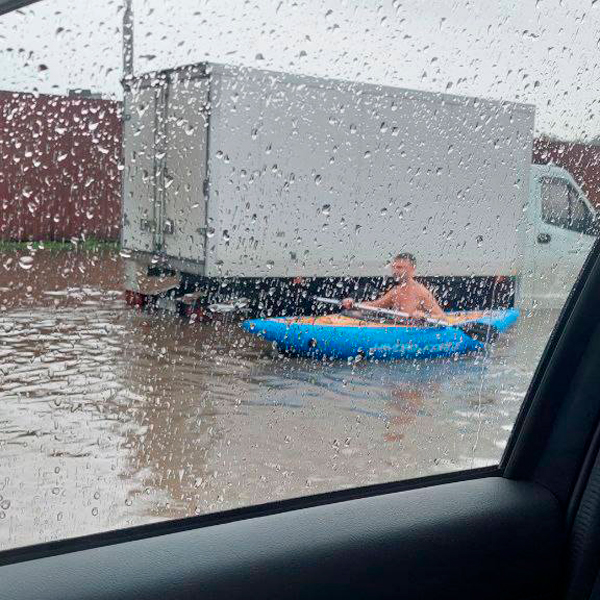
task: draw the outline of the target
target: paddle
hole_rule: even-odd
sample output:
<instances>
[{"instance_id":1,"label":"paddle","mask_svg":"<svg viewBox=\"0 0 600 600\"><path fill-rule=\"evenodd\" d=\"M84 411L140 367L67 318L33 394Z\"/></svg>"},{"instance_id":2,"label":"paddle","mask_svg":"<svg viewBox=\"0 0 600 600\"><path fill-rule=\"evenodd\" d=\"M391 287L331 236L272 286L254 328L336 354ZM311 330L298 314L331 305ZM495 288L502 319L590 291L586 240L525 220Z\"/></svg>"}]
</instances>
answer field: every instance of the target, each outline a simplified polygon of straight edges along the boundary
<instances>
[{"instance_id":1,"label":"paddle","mask_svg":"<svg viewBox=\"0 0 600 600\"><path fill-rule=\"evenodd\" d=\"M247 308L248 302L246 299L240 299L235 301L232 303L215 303L211 304L207 307L210 312L223 314L243 310Z\"/></svg>"},{"instance_id":2,"label":"paddle","mask_svg":"<svg viewBox=\"0 0 600 600\"><path fill-rule=\"evenodd\" d=\"M497 339L499 332L496 327L489 324L478 322L459 323L451 324L445 321L426 317L418 318L419 320L438 327L451 327L462 330L468 336L481 343L488 343ZM402 319L415 319L408 313L387 309L379 308L360 303L356 303L352 306L360 311L376 313ZM342 302L338 300L324 297L313 297L316 301L337 306L342 306Z\"/></svg>"}]
</instances>

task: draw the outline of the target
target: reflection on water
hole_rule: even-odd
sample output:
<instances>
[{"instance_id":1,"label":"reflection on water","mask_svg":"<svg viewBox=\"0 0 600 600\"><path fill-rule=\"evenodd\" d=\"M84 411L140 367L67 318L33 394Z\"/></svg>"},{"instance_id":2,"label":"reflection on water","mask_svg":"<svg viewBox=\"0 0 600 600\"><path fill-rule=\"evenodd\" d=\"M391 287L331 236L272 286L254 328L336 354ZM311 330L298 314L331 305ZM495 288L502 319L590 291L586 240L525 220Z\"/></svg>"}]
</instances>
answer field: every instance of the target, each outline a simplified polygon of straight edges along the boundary
<instances>
[{"instance_id":1,"label":"reflection on water","mask_svg":"<svg viewBox=\"0 0 600 600\"><path fill-rule=\"evenodd\" d=\"M0 400L0 543L3 548L169 518L174 518L294 496L492 464L499 459L555 315L525 316L516 329L485 355L460 359L385 363L322 362L279 356L264 342L246 335L234 323L190 324L173 315L140 313L123 305L119 258L110 252L86 253L39 251L31 268L22 269L16 254L4 267L0 280L2 299L0 318Z\"/></svg>"}]
</instances>

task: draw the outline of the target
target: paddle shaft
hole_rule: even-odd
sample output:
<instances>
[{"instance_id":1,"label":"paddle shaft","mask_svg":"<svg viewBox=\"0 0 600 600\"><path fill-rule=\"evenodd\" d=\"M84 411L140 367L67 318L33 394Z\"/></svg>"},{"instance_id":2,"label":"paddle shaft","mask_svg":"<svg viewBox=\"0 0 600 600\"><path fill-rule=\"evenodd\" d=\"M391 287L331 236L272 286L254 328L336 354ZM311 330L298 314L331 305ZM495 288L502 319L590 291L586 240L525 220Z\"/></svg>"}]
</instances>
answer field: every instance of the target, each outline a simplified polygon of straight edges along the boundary
<instances>
[{"instance_id":1,"label":"paddle shaft","mask_svg":"<svg viewBox=\"0 0 600 600\"><path fill-rule=\"evenodd\" d=\"M491 343L498 337L499 333L498 329L494 325L475 322L449 324L445 321L424 317L418 319L438 327L452 327L460 330L466 335L481 343ZM352 305L361 311L372 312L395 317L408 318L414 318L409 314L404 312L374 307L360 303ZM342 306L342 302L338 300L321 297L315 297L315 300L321 302L338 306Z\"/></svg>"},{"instance_id":2,"label":"paddle shaft","mask_svg":"<svg viewBox=\"0 0 600 600\"><path fill-rule=\"evenodd\" d=\"M387 309L379 308L361 303L354 303L352 307L363 311L377 313L385 315L403 318L414 318L409 313ZM438 326L447 327L451 325L444 321L425 317L419 317L416 319ZM342 302L338 300L322 297L314 297L317 301L338 306L342 306Z\"/></svg>"}]
</instances>

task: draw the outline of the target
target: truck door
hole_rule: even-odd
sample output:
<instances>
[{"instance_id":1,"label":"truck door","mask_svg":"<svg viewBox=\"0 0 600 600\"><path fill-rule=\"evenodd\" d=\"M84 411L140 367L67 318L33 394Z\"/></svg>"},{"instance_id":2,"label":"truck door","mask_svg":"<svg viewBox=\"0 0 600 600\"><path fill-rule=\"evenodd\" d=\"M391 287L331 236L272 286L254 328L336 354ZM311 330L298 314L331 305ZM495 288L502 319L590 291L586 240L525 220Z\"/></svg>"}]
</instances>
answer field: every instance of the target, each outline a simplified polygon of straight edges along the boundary
<instances>
[{"instance_id":1,"label":"truck door","mask_svg":"<svg viewBox=\"0 0 600 600\"><path fill-rule=\"evenodd\" d=\"M123 148L125 169L123 183L123 213L122 246L128 250L150 252L154 250L156 222L155 207L157 189L155 167L155 137L156 133L155 120L159 87L135 83L131 89L125 92L124 103Z\"/></svg>"},{"instance_id":2,"label":"truck door","mask_svg":"<svg viewBox=\"0 0 600 600\"><path fill-rule=\"evenodd\" d=\"M533 243L534 265L534 296L539 307L560 308L574 283L595 239L593 234L594 226L594 214L586 202L582 193L568 180L562 177L549 175L541 177L536 181L539 211Z\"/></svg>"},{"instance_id":3,"label":"truck door","mask_svg":"<svg viewBox=\"0 0 600 600\"><path fill-rule=\"evenodd\" d=\"M184 79L175 78L170 82L167 96L166 119L166 158L163 182L165 209L162 228L163 236L163 251L169 256L198 261L204 261L204 255L206 224L206 204L204 191L207 163L207 132L209 79L204 76L196 76Z\"/></svg>"}]
</instances>

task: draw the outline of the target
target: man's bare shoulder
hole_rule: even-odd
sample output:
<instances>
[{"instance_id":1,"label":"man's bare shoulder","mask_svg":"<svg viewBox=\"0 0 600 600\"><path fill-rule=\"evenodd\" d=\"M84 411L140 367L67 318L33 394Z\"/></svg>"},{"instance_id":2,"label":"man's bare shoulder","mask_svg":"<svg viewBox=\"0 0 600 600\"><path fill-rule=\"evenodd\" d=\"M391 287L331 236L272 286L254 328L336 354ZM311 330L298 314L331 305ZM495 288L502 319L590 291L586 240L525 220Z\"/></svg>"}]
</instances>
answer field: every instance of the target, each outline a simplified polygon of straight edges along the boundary
<instances>
[{"instance_id":1,"label":"man's bare shoulder","mask_svg":"<svg viewBox=\"0 0 600 600\"><path fill-rule=\"evenodd\" d=\"M414 283L416 287L415 288L416 291L421 295L429 297L432 296L432 293L426 286L419 282L415 281Z\"/></svg>"}]
</instances>

